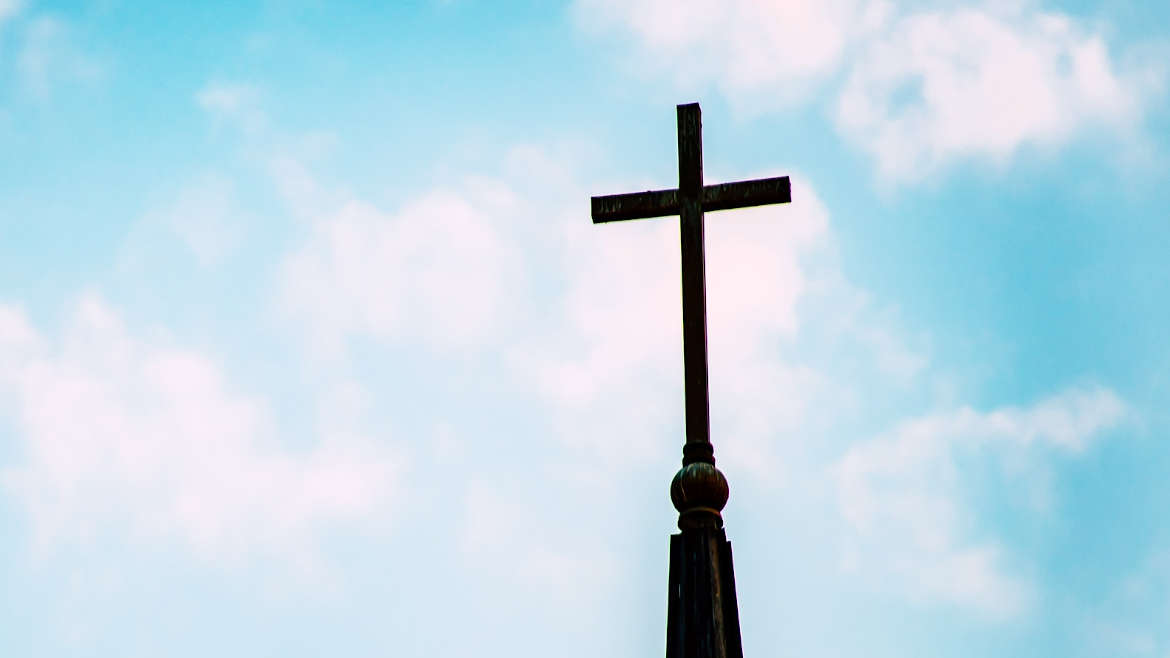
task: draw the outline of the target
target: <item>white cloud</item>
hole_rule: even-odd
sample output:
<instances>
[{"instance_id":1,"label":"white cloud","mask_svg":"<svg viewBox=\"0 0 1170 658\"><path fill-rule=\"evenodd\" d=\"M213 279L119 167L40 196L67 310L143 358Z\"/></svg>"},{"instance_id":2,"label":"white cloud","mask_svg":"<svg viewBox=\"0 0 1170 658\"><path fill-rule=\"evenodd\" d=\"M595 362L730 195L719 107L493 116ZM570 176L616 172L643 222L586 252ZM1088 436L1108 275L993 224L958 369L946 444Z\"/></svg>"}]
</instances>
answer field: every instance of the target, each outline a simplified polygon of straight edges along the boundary
<instances>
[{"instance_id":1,"label":"white cloud","mask_svg":"<svg viewBox=\"0 0 1170 658\"><path fill-rule=\"evenodd\" d=\"M1139 48L1111 49L1102 31L1064 13L1037 11L1030 2L987 2L974 7L929 9L877 1L746 0L665 2L661 0L578 0L574 7L579 24L595 34L630 34L638 66L654 74L666 73L689 94L713 84L737 108L761 111L814 100L825 90L836 98L831 115L842 135L875 158L880 176L892 182L914 181L964 159L981 158L1003 165L1025 145L1056 147L1092 130L1102 131L1125 144L1136 144L1143 114L1164 85L1165 67L1156 56L1143 56Z\"/></svg>"},{"instance_id":2,"label":"white cloud","mask_svg":"<svg viewBox=\"0 0 1170 658\"><path fill-rule=\"evenodd\" d=\"M514 492L506 492L508 482L478 480L468 483L463 506L463 516L458 538L460 548L470 563L485 571L502 577L511 584L533 589L541 598L555 600L561 605L571 604L580 608L600 604L603 590L612 586L616 567L605 543L582 548L587 542L579 538L567 538L564 531L574 526L559 523L525 496L516 496ZM584 495L573 502L585 503Z\"/></svg>"},{"instance_id":3,"label":"white cloud","mask_svg":"<svg viewBox=\"0 0 1170 658\"><path fill-rule=\"evenodd\" d=\"M323 434L316 448L290 453L277 439L270 414L262 403L232 390L218 366L206 356L132 335L113 311L97 297L82 298L60 339L50 339L35 332L17 309L0 305L0 403L11 415L22 458L1 473L4 490L27 511L39 546L43 550L113 532L146 542L178 540L204 559L228 561L251 557L288 557L300 564L313 559L315 534L322 524L383 518L392 503L398 469L397 460L371 438L348 433Z\"/></svg>"},{"instance_id":4,"label":"white cloud","mask_svg":"<svg viewBox=\"0 0 1170 658\"><path fill-rule=\"evenodd\" d=\"M836 120L841 131L875 158L881 175L893 180L916 179L962 158L981 157L1002 164L1024 146L1062 144L1076 133L1096 127L1126 135L1138 124L1155 77L1152 68L1122 69L1102 38L1063 14L1022 11L999 14L989 10L958 9L912 14L898 21L892 29L870 43L854 63L838 100Z\"/></svg>"},{"instance_id":5,"label":"white cloud","mask_svg":"<svg viewBox=\"0 0 1170 658\"><path fill-rule=\"evenodd\" d=\"M634 225L592 226L583 211L578 222L564 225L561 243L568 289L557 305L551 326L535 342L516 351L516 365L527 374L558 417L558 435L572 443L578 443L600 457L643 457L650 441L674 420L667 415L681 392L681 347L677 233L668 220ZM616 430L624 438L621 450L616 450L611 437Z\"/></svg>"},{"instance_id":6,"label":"white cloud","mask_svg":"<svg viewBox=\"0 0 1170 658\"><path fill-rule=\"evenodd\" d=\"M249 108L256 104L258 95L254 87L248 85L213 82L208 84L196 94L195 98L200 107L207 111L226 114L233 114Z\"/></svg>"},{"instance_id":7,"label":"white cloud","mask_svg":"<svg viewBox=\"0 0 1170 658\"><path fill-rule=\"evenodd\" d=\"M834 467L842 515L854 531L852 548L847 556L847 565L905 586L912 596L929 600L939 600L974 609L993 617L1011 617L1027 610L1036 595L1027 581L1011 572L1002 542L994 538L981 538L976 531L978 512L963 498L972 485L963 478L965 460L981 454L993 456L1003 475L1019 485L1021 504L1027 504L1032 487L1047 487L1043 462L1032 464L1028 461L1035 448L1072 454L1083 451L1089 441L1122 422L1128 414L1126 404L1107 388L1071 389L1026 408L1006 407L983 413L967 408L926 416L902 424L890 433L851 447Z\"/></svg>"},{"instance_id":8,"label":"white cloud","mask_svg":"<svg viewBox=\"0 0 1170 658\"><path fill-rule=\"evenodd\" d=\"M651 73L667 72L682 86L714 84L737 105L750 97L753 105L772 106L804 99L813 85L840 67L848 41L880 24L887 10L887 3L858 0L831 0L818 2L809 0L687 0L671 2L663 0L580 0L573 6L579 23L591 32L632 34L639 49L637 61Z\"/></svg>"},{"instance_id":9,"label":"white cloud","mask_svg":"<svg viewBox=\"0 0 1170 658\"><path fill-rule=\"evenodd\" d=\"M212 266L218 263L236 247L241 239L243 227L249 222L236 203L233 185L229 179L216 175L209 175L197 181L182 191L166 214L168 223L172 229L184 242L203 266Z\"/></svg>"},{"instance_id":10,"label":"white cloud","mask_svg":"<svg viewBox=\"0 0 1170 658\"><path fill-rule=\"evenodd\" d=\"M501 233L515 211L515 201L507 188L493 182L472 181L459 190L436 190L414 200L391 215L364 201L350 201L313 225L308 240L282 263L281 299L286 312L301 319L320 350L335 354L348 338L362 335L391 340L413 340L441 349L475 345L497 334L515 290L508 285L515 280L516 255L513 244Z\"/></svg>"},{"instance_id":11,"label":"white cloud","mask_svg":"<svg viewBox=\"0 0 1170 658\"><path fill-rule=\"evenodd\" d=\"M15 16L23 7L21 0L0 0L0 25Z\"/></svg>"},{"instance_id":12,"label":"white cloud","mask_svg":"<svg viewBox=\"0 0 1170 658\"><path fill-rule=\"evenodd\" d=\"M1097 651L1099 655L1136 656L1170 656L1170 633L1165 622L1170 615L1170 601L1165 594L1170 584L1170 553L1164 540L1154 541L1144 558L1126 566L1125 570L1119 574L1113 585L1083 607L1079 620L1081 642Z\"/></svg>"},{"instance_id":13,"label":"white cloud","mask_svg":"<svg viewBox=\"0 0 1170 658\"><path fill-rule=\"evenodd\" d=\"M311 174L302 159L286 154L279 154L266 159L266 173L289 209L297 219L312 221L326 215L345 201L333 198L317 181Z\"/></svg>"},{"instance_id":14,"label":"white cloud","mask_svg":"<svg viewBox=\"0 0 1170 658\"><path fill-rule=\"evenodd\" d=\"M245 130L254 132L263 128L267 123L267 117L261 107L259 89L249 84L214 81L207 84L195 94L195 100L200 108L221 120L236 122Z\"/></svg>"},{"instance_id":15,"label":"white cloud","mask_svg":"<svg viewBox=\"0 0 1170 658\"><path fill-rule=\"evenodd\" d=\"M35 98L46 99L59 82L91 82L103 76L104 69L99 61L79 47L77 37L68 24L56 18L42 15L32 19L24 26L22 43L15 61L17 71L25 87Z\"/></svg>"},{"instance_id":16,"label":"white cloud","mask_svg":"<svg viewBox=\"0 0 1170 658\"><path fill-rule=\"evenodd\" d=\"M40 338L23 313L17 308L9 306L0 306L0 346L6 348L4 354L9 357L13 358L33 351L33 347L40 343Z\"/></svg>"},{"instance_id":17,"label":"white cloud","mask_svg":"<svg viewBox=\"0 0 1170 658\"><path fill-rule=\"evenodd\" d=\"M210 268L219 264L240 246L246 228L254 220L238 205L234 184L230 179L216 173L210 173L191 180L180 189L172 201L146 214L134 227L126 238L119 258L121 267L141 266L158 254L161 244L168 239L177 239L202 268Z\"/></svg>"}]
</instances>

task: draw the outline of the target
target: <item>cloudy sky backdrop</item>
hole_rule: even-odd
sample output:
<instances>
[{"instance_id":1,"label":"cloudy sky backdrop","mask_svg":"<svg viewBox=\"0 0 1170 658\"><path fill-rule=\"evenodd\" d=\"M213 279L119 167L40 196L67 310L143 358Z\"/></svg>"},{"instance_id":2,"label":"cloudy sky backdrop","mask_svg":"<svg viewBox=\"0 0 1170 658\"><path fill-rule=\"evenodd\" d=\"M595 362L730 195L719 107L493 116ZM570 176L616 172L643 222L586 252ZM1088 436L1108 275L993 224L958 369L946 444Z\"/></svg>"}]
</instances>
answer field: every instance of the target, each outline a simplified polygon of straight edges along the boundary
<instances>
[{"instance_id":1,"label":"cloudy sky backdrop","mask_svg":"<svg viewBox=\"0 0 1170 658\"><path fill-rule=\"evenodd\" d=\"M702 102L708 181L791 174L793 204L707 216L712 438L733 493L725 515L735 551L745 651L750 657L1170 656L1170 349L1170 138L1170 5L1140 1L653 0L180 3L0 1L0 654L7 656L648 656L664 652L667 542L676 517L666 494L683 440L677 222L665 219L592 227L588 196L676 185L675 103Z\"/></svg>"}]
</instances>

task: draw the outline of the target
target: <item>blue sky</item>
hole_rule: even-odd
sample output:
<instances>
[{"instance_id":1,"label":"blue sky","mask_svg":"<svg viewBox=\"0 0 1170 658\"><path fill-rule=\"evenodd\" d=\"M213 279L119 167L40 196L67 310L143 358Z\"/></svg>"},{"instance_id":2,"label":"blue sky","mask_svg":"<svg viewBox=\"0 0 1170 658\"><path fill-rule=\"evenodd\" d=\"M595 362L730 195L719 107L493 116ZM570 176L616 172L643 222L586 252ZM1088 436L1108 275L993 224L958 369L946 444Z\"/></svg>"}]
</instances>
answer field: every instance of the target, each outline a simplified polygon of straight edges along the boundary
<instances>
[{"instance_id":1,"label":"blue sky","mask_svg":"<svg viewBox=\"0 0 1170 658\"><path fill-rule=\"evenodd\" d=\"M16 656L271 656L656 655L664 651L666 551L675 516L666 492L683 440L677 225L668 219L592 227L587 197L676 184L674 104L702 103L708 181L791 174L793 204L707 216L712 441L733 490L725 515L735 552L745 651L750 656L1170 656L1170 536L1167 509L1170 297L1168 7L1142 2L890 2L875 0L474 2L153 4L0 0L0 583L0 654Z\"/></svg>"}]
</instances>

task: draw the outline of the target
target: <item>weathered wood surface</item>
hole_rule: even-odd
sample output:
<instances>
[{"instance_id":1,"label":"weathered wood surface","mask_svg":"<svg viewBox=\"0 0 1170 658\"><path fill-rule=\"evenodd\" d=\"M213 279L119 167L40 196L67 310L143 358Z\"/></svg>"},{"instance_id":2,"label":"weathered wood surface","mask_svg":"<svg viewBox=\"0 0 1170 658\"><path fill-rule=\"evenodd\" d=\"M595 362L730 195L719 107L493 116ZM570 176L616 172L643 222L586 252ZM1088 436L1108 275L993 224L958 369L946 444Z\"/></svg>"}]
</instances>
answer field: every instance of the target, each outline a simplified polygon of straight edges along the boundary
<instances>
[{"instance_id":1,"label":"weathered wood surface","mask_svg":"<svg viewBox=\"0 0 1170 658\"><path fill-rule=\"evenodd\" d=\"M702 161L701 115L698 103L677 107L682 299L684 363L685 423L687 444L709 444L708 374L705 296L704 220L702 205L703 178Z\"/></svg>"},{"instance_id":2,"label":"weathered wood surface","mask_svg":"<svg viewBox=\"0 0 1170 658\"><path fill-rule=\"evenodd\" d=\"M688 530L672 536L670 543L670 561L668 581L668 610L666 658L743 658L731 548L722 529Z\"/></svg>"},{"instance_id":3,"label":"weathered wood surface","mask_svg":"<svg viewBox=\"0 0 1170 658\"><path fill-rule=\"evenodd\" d=\"M755 206L786 203L791 202L791 192L789 176L776 177L705 186L703 192L703 210L707 212L742 208Z\"/></svg>"},{"instance_id":4,"label":"weathered wood surface","mask_svg":"<svg viewBox=\"0 0 1170 658\"><path fill-rule=\"evenodd\" d=\"M591 197L591 213L594 224L675 215L679 214L678 189L669 189L623 194ZM718 211L770 204L787 203L791 201L790 181L788 176L703 186L702 211L707 212Z\"/></svg>"}]
</instances>

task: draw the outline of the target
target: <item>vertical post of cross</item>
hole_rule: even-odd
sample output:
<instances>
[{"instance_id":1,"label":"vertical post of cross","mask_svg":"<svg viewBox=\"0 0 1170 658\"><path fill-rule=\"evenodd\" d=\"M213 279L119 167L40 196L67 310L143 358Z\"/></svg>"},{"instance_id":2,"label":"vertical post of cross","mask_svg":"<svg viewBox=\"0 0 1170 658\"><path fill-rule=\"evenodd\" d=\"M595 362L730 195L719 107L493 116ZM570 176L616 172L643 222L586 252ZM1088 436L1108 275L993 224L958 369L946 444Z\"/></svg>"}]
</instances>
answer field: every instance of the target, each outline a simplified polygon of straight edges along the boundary
<instances>
[{"instance_id":1,"label":"vertical post of cross","mask_svg":"<svg viewBox=\"0 0 1170 658\"><path fill-rule=\"evenodd\" d=\"M677 126L679 178L678 198L679 203L682 283L685 411L685 426L684 465L699 462L714 463L710 433L708 393L704 237L702 140L701 110L698 103L677 106Z\"/></svg>"}]
</instances>

